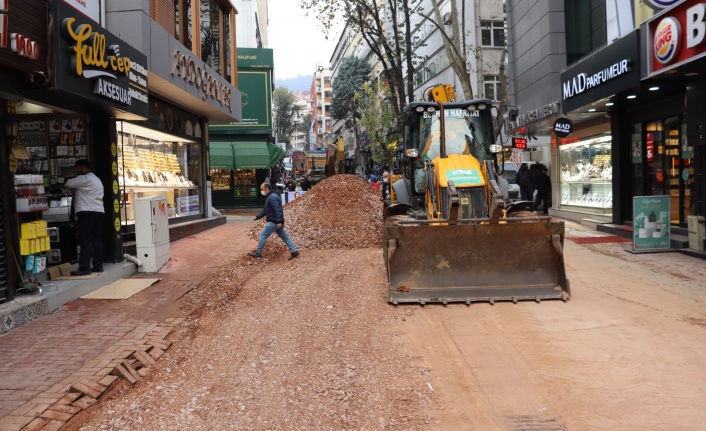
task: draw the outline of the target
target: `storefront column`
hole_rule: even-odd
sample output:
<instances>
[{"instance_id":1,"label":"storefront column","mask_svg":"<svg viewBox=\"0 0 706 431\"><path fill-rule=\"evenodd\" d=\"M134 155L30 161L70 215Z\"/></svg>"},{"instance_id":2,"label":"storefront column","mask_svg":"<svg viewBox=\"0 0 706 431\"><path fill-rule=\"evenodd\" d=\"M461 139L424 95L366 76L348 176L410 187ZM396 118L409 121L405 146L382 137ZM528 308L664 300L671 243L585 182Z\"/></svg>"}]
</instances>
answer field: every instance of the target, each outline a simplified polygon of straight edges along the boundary
<instances>
[{"instance_id":1,"label":"storefront column","mask_svg":"<svg viewBox=\"0 0 706 431\"><path fill-rule=\"evenodd\" d=\"M632 196L634 188L632 171L630 123L623 124L628 120L624 114L624 103L621 97L616 97L613 108L610 113L611 125L612 146L611 150L613 161L613 172L612 193L614 197L613 201L612 220L612 224L622 225L625 220L632 220Z\"/></svg>"},{"instance_id":2,"label":"storefront column","mask_svg":"<svg viewBox=\"0 0 706 431\"><path fill-rule=\"evenodd\" d=\"M94 173L98 176L105 186L104 197L104 203L105 213L103 230L104 250L104 262L121 262L123 258L123 243L121 230L119 206L121 202L120 196L121 190L118 185L117 166L117 131L115 118L94 115L91 119L92 128L93 156L91 162L94 168Z\"/></svg>"},{"instance_id":3,"label":"storefront column","mask_svg":"<svg viewBox=\"0 0 706 431\"><path fill-rule=\"evenodd\" d=\"M706 170L706 84L700 82L698 83L690 83L686 89L686 104L687 138L689 145L693 146L694 150L694 173L695 177L694 188L692 199L692 215L706 215L706 177L704 173Z\"/></svg>"}]
</instances>

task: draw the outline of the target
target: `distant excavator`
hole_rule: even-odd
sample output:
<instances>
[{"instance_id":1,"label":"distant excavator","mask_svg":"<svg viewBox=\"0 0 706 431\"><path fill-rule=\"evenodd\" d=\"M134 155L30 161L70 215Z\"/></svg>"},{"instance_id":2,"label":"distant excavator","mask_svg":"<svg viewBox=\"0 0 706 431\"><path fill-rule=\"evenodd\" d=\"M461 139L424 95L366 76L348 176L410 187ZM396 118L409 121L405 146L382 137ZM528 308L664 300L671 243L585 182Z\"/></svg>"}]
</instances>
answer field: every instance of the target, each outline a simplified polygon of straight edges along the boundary
<instances>
[{"instance_id":1,"label":"distant excavator","mask_svg":"<svg viewBox=\"0 0 706 431\"><path fill-rule=\"evenodd\" d=\"M570 292L563 258L564 224L528 211L528 202L506 203L499 184L497 155L503 147L494 144L491 101L486 99L455 101L454 88L446 84L435 86L427 92L428 101L412 102L405 107L405 145L401 177L392 186L394 201L385 211L384 254L388 277L388 299L391 304L419 303L486 302L555 299L569 300Z\"/></svg>"}]
</instances>

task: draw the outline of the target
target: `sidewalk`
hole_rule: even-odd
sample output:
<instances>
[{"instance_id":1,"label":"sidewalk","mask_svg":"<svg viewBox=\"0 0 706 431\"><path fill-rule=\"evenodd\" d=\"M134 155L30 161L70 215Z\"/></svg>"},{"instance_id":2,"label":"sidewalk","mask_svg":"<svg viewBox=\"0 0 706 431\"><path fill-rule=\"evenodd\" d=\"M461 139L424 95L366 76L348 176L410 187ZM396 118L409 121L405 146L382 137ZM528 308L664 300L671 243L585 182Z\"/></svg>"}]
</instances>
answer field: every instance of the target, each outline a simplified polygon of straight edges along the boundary
<instances>
[{"instance_id":1,"label":"sidewalk","mask_svg":"<svg viewBox=\"0 0 706 431\"><path fill-rule=\"evenodd\" d=\"M74 300L60 306L55 312L27 323L0 336L0 431L19 430L57 430L74 415L90 405L119 377L135 383L170 345L166 338L188 313L180 307L179 299L209 276L231 256L246 253L253 245L246 234L252 215L228 216L228 223L171 244L171 260L156 274L134 274L131 278L160 278L158 282L126 300ZM121 265L113 275L106 273L88 281L109 284L125 268ZM47 304L26 308L30 313L42 310Z\"/></svg>"}]
</instances>

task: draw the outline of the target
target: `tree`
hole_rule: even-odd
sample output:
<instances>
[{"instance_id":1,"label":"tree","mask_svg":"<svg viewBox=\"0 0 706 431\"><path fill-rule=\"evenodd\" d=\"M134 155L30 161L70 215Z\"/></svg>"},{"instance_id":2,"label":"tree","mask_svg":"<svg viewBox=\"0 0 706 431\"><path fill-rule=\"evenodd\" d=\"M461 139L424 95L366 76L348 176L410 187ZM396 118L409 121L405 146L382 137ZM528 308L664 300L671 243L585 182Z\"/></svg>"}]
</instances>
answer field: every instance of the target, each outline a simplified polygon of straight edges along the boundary
<instances>
[{"instance_id":1,"label":"tree","mask_svg":"<svg viewBox=\"0 0 706 431\"><path fill-rule=\"evenodd\" d=\"M355 97L360 107L361 118L360 121L361 127L365 130L373 161L389 166L391 165L396 152L396 147L395 143L397 139L394 128L396 116L393 107L388 103L391 92L388 86L378 84L378 87L374 87L367 82L363 84L362 89Z\"/></svg>"},{"instance_id":2,"label":"tree","mask_svg":"<svg viewBox=\"0 0 706 431\"><path fill-rule=\"evenodd\" d=\"M352 56L343 59L337 76L332 85L332 90L331 113L333 118L337 120L346 120L347 127L353 127L356 119L360 117L356 104L355 94L361 91L363 84L368 81L371 70L371 66L364 60Z\"/></svg>"},{"instance_id":3,"label":"tree","mask_svg":"<svg viewBox=\"0 0 706 431\"><path fill-rule=\"evenodd\" d=\"M451 10L445 21L440 9L445 0L430 0L431 10L424 10L421 0L300 0L301 7L313 11L318 17L326 33L331 28L331 24L338 18L343 19L350 27L352 31L360 34L384 69L384 76L391 88L390 96L399 125L403 124L402 119L403 108L413 95L414 87L414 63L416 47L412 45L412 33L417 30L418 23L414 24L414 18L431 23L440 33L449 64L459 79L465 98L470 100L475 94L470 78L470 66L469 55L477 55L477 47L470 46L467 41L467 35L476 30L475 21L466 22L466 0L453 0L449 2ZM500 66L501 82L506 84L504 64L507 53L503 53ZM502 119L506 106L506 101L502 98L497 121ZM506 94L506 90L502 87L501 94ZM500 127L496 121L496 130Z\"/></svg>"},{"instance_id":4,"label":"tree","mask_svg":"<svg viewBox=\"0 0 706 431\"><path fill-rule=\"evenodd\" d=\"M301 107L296 104L296 95L285 87L277 87L273 94L273 104L274 128L278 141L287 143L287 149L291 149L291 136L296 128L295 117L299 114Z\"/></svg>"},{"instance_id":5,"label":"tree","mask_svg":"<svg viewBox=\"0 0 706 431\"><path fill-rule=\"evenodd\" d=\"M311 143L311 130L313 118L313 114L305 111L302 115L301 120L302 120L298 125L298 132L305 134L305 151L309 151Z\"/></svg>"}]
</instances>

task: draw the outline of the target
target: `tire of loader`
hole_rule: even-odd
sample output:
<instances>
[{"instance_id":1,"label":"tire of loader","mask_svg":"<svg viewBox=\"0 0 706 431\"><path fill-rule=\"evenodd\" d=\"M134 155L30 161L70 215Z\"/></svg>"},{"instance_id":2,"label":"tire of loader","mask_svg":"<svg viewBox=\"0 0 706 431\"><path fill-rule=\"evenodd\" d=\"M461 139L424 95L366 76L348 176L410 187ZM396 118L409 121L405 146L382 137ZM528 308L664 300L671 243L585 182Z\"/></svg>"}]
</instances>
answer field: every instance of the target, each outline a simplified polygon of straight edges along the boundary
<instances>
[{"instance_id":1,"label":"tire of loader","mask_svg":"<svg viewBox=\"0 0 706 431\"><path fill-rule=\"evenodd\" d=\"M566 278L563 255L564 222L552 222L547 219L532 219L519 218L512 222L496 224L473 224L453 225L422 223L409 223L409 217L390 217L385 224L384 254L388 277L388 301L393 304L410 303L424 304L435 303L464 302L469 305L473 302L519 301L524 300L561 299L565 301L570 298L569 282Z\"/></svg>"}]
</instances>

